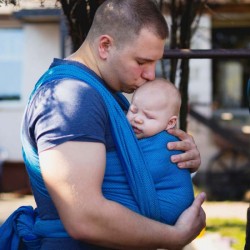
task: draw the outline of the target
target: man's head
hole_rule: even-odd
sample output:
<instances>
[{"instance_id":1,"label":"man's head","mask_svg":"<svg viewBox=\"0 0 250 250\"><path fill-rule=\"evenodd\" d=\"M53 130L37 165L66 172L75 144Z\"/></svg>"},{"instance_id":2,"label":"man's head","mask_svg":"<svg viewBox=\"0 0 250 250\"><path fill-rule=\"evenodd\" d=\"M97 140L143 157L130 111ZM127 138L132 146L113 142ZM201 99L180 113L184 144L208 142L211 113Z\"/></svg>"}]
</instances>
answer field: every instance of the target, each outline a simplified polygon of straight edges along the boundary
<instances>
[{"instance_id":1,"label":"man's head","mask_svg":"<svg viewBox=\"0 0 250 250\"><path fill-rule=\"evenodd\" d=\"M130 108L128 112L127 117L133 128L138 139L151 136L161 131L166 130L172 128L176 126L178 116L181 104L181 97L179 92L177 88L170 82L164 79L160 78L146 83L138 89L135 92L132 98Z\"/></svg>"},{"instance_id":2,"label":"man's head","mask_svg":"<svg viewBox=\"0 0 250 250\"><path fill-rule=\"evenodd\" d=\"M92 41L98 37L105 34L111 36L115 41L115 45L120 48L138 37L139 34L142 29L145 28L149 30L160 39L165 40L168 36L168 28L166 22L157 5L155 1L151 0L106 0L97 10L90 30L88 36Z\"/></svg>"},{"instance_id":3,"label":"man's head","mask_svg":"<svg viewBox=\"0 0 250 250\"><path fill-rule=\"evenodd\" d=\"M130 93L146 82L155 78L155 69L156 61L162 57L164 49L165 41L168 35L168 28L165 20L154 1L150 0L107 0L97 9L93 23L86 40L90 46L94 57L94 62L97 66L97 72L107 83L111 88L118 91L122 91Z\"/></svg>"}]
</instances>

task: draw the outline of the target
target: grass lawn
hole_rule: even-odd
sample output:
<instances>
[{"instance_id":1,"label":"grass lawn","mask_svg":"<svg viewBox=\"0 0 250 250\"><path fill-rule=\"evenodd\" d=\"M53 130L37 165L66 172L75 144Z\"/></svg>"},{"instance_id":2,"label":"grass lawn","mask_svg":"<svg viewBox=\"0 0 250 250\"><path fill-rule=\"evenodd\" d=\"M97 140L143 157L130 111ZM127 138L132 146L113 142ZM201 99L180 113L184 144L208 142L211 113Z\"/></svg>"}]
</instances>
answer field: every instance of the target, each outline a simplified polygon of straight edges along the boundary
<instances>
[{"instance_id":1,"label":"grass lawn","mask_svg":"<svg viewBox=\"0 0 250 250\"><path fill-rule=\"evenodd\" d=\"M230 219L210 218L208 220L207 218L207 223L206 232L217 232L221 234L222 236L232 238L233 243L231 247L235 250L242 250L244 249L246 233L245 231L246 229L246 222L243 221L239 219L230 218Z\"/></svg>"}]
</instances>

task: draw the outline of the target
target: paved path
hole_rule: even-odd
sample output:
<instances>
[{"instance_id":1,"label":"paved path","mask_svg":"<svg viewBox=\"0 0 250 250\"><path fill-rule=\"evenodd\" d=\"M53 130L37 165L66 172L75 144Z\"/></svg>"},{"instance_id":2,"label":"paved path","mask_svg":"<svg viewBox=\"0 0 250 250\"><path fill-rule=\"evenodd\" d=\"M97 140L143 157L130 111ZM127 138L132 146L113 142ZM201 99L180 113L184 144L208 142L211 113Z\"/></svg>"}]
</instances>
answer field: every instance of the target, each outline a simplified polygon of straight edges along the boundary
<instances>
[{"instance_id":1,"label":"paved path","mask_svg":"<svg viewBox=\"0 0 250 250\"><path fill-rule=\"evenodd\" d=\"M203 207L206 213L207 218L233 218L237 218L242 220L245 221L247 220L247 210L249 206L249 203L243 202L205 202L205 205L204 203Z\"/></svg>"},{"instance_id":2,"label":"paved path","mask_svg":"<svg viewBox=\"0 0 250 250\"><path fill-rule=\"evenodd\" d=\"M19 207L22 206L30 205L34 207L36 206L35 203L33 196L29 195L24 196L20 196L16 194L0 194L0 224L4 222L9 215Z\"/></svg>"},{"instance_id":3,"label":"paved path","mask_svg":"<svg viewBox=\"0 0 250 250\"><path fill-rule=\"evenodd\" d=\"M247 209L249 205L248 203L240 202L206 202L203 206L204 209L208 218L238 218L246 222ZM230 246L230 239L221 237L218 233L208 233L206 232L203 236L193 241L190 245L186 246L184 250L233 250ZM29 205L35 207L35 203L33 198L34 197L30 195L19 197L13 194L0 194L0 224L16 209L20 206Z\"/></svg>"}]
</instances>

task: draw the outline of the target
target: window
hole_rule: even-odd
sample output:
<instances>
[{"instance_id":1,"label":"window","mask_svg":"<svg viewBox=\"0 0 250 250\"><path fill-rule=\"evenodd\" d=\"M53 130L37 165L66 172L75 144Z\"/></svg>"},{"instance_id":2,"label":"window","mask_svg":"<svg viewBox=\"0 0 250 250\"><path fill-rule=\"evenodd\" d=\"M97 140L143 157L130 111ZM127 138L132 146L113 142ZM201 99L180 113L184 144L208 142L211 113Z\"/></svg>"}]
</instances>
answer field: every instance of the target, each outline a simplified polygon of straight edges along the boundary
<instances>
[{"instance_id":1,"label":"window","mask_svg":"<svg viewBox=\"0 0 250 250\"><path fill-rule=\"evenodd\" d=\"M22 67L23 51L23 41L24 43L23 34L23 30L19 28L1 28L0 31L0 101L13 100L19 100L21 97Z\"/></svg>"},{"instance_id":2,"label":"window","mask_svg":"<svg viewBox=\"0 0 250 250\"><path fill-rule=\"evenodd\" d=\"M250 73L250 59L233 59L229 60L223 59L217 59L213 61L213 92L215 106L219 108L248 108L248 102L246 93L247 85ZM229 49L243 49L241 48L250 49L250 40L249 27L235 27L231 28L227 27L220 28L213 28L213 47L216 49L222 48Z\"/></svg>"}]
</instances>

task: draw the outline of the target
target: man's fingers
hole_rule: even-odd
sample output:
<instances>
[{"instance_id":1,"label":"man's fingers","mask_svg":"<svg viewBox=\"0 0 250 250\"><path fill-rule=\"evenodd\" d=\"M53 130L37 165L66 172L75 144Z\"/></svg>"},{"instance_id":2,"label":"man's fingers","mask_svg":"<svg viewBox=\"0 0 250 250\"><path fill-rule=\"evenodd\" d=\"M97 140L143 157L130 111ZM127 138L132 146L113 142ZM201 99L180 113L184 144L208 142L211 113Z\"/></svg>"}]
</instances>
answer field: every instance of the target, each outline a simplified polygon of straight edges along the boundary
<instances>
[{"instance_id":1,"label":"man's fingers","mask_svg":"<svg viewBox=\"0 0 250 250\"><path fill-rule=\"evenodd\" d=\"M184 152L180 154L172 155L171 157L171 161L175 163L178 163L178 165L181 168L195 168L200 165L201 162L200 155L199 151L196 149L192 149L194 150L191 150ZM179 165L180 162L181 165Z\"/></svg>"},{"instance_id":2,"label":"man's fingers","mask_svg":"<svg viewBox=\"0 0 250 250\"><path fill-rule=\"evenodd\" d=\"M176 136L180 139L180 141L170 142L166 145L169 150L180 150L184 152L179 154L173 155L171 156L171 160L173 163L177 163L179 168L186 168L191 169L191 172L196 172L199 167L201 163L200 153L196 145L192 136L179 129L172 129L167 131Z\"/></svg>"},{"instance_id":3,"label":"man's fingers","mask_svg":"<svg viewBox=\"0 0 250 250\"><path fill-rule=\"evenodd\" d=\"M177 128L171 128L173 129L169 129L168 132L173 135L177 137L181 140L187 139L187 136L189 136L187 133Z\"/></svg>"},{"instance_id":4,"label":"man's fingers","mask_svg":"<svg viewBox=\"0 0 250 250\"><path fill-rule=\"evenodd\" d=\"M171 156L171 161L175 163L180 162L188 161L193 160L197 158L198 158L198 156L199 152L195 150L188 150L190 151L186 151L182 153L174 155Z\"/></svg>"},{"instance_id":5,"label":"man's fingers","mask_svg":"<svg viewBox=\"0 0 250 250\"><path fill-rule=\"evenodd\" d=\"M189 169L190 173L193 173L197 171L199 166L200 166L201 162L200 160L189 160L191 161L182 162L178 162L177 164L179 168L188 169Z\"/></svg>"},{"instance_id":6,"label":"man's fingers","mask_svg":"<svg viewBox=\"0 0 250 250\"><path fill-rule=\"evenodd\" d=\"M185 151L189 150L193 148L193 144L189 143L191 142L187 140L183 140L179 141L170 142L167 144L168 148L168 149L173 150L181 150Z\"/></svg>"},{"instance_id":7,"label":"man's fingers","mask_svg":"<svg viewBox=\"0 0 250 250\"><path fill-rule=\"evenodd\" d=\"M193 206L197 208L198 210L204 202L206 198L206 194L203 192L199 194L198 194L195 199L193 203Z\"/></svg>"},{"instance_id":8,"label":"man's fingers","mask_svg":"<svg viewBox=\"0 0 250 250\"><path fill-rule=\"evenodd\" d=\"M203 192L199 194L198 194L195 199L193 203L194 210L195 209L197 209L198 214L198 218L200 218L200 227L198 231L200 232L202 229L206 227L206 215L202 207L201 206L204 202L206 198L206 194Z\"/></svg>"}]
</instances>

